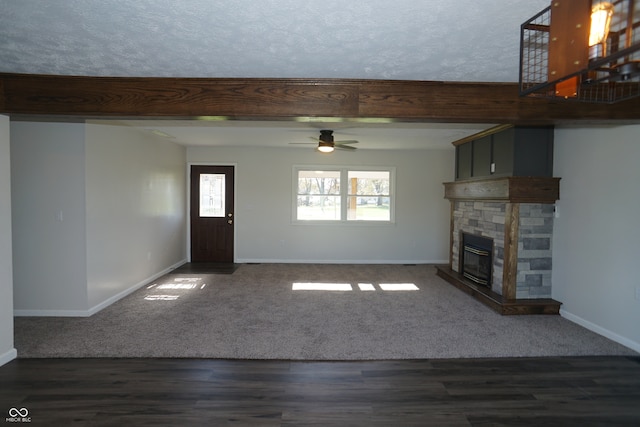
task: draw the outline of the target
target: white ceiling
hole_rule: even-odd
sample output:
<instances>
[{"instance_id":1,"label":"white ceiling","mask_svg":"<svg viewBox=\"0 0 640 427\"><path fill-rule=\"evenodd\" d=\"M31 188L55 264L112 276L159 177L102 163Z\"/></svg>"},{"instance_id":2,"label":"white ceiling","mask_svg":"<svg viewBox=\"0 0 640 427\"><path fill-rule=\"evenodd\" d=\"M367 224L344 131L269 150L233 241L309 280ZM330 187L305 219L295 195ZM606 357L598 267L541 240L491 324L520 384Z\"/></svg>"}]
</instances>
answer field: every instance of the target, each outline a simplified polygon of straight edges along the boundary
<instances>
[{"instance_id":1,"label":"white ceiling","mask_svg":"<svg viewBox=\"0 0 640 427\"><path fill-rule=\"evenodd\" d=\"M0 72L101 76L181 77L316 78L348 78L452 81L518 82L520 24L550 4L548 0L393 0L180 0L0 0ZM359 139L359 148L387 148L393 143L394 148L433 148L482 130L491 125L381 124L314 122L143 122L130 125L158 129L175 137L175 141L188 145L283 145L316 135L319 128L336 129L336 139Z\"/></svg>"}]
</instances>

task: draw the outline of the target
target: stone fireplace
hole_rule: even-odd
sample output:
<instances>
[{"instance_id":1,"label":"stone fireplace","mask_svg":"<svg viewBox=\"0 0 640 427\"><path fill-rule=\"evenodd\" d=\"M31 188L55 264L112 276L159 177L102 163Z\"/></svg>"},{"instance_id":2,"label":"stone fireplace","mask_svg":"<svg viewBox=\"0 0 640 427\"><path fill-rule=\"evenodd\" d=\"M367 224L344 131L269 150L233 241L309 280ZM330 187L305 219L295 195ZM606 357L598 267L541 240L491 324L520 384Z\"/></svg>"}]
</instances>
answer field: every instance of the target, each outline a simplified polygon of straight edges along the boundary
<instances>
[{"instance_id":1,"label":"stone fireplace","mask_svg":"<svg viewBox=\"0 0 640 427\"><path fill-rule=\"evenodd\" d=\"M463 240L460 234L468 234L490 238L494 241L493 273L491 290L503 296L506 216L507 210L518 210L516 241L517 247L517 273L515 277L515 295L509 293L508 298L551 298L551 242L553 227L553 205L524 203L516 206L501 202L465 201L454 201L453 220L454 224L451 267L455 271L462 273L460 263Z\"/></svg>"},{"instance_id":2,"label":"stone fireplace","mask_svg":"<svg viewBox=\"0 0 640 427\"><path fill-rule=\"evenodd\" d=\"M551 280L552 266L551 245L553 229L554 205L559 196L559 178L505 177L470 181L459 181L445 184L445 196L451 203L450 265L438 267L438 275L486 303L503 314L532 314L537 313L558 314L560 303L551 299L552 284ZM465 246L470 246L481 253L490 248L490 268L483 267L483 271L491 275L487 279L465 272ZM473 270L473 264L477 261L488 262L487 258L478 258L472 253L469 269Z\"/></svg>"}]
</instances>

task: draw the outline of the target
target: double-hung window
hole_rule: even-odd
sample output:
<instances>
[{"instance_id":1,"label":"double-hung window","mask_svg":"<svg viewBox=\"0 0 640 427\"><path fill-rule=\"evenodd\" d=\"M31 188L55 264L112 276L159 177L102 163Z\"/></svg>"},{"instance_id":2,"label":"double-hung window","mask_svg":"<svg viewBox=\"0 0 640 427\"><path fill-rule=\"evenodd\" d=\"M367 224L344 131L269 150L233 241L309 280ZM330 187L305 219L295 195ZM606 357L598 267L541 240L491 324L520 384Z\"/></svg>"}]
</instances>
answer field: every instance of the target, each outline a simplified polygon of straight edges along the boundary
<instances>
[{"instance_id":1,"label":"double-hung window","mask_svg":"<svg viewBox=\"0 0 640 427\"><path fill-rule=\"evenodd\" d=\"M395 170L391 168L363 168L348 167L336 168L294 167L295 204L294 209L294 221L305 221L350 222L354 221L390 223L394 221L394 200L393 189Z\"/></svg>"}]
</instances>

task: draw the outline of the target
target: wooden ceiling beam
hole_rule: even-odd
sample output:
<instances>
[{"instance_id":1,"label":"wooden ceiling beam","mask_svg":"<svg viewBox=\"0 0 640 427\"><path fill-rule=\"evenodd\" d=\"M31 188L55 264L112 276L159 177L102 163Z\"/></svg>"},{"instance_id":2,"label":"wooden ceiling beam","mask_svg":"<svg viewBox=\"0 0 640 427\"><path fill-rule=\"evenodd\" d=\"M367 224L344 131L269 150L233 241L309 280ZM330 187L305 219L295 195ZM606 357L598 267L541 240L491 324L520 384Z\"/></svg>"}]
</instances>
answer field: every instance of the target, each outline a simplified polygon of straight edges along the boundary
<instances>
[{"instance_id":1,"label":"wooden ceiling beam","mask_svg":"<svg viewBox=\"0 0 640 427\"><path fill-rule=\"evenodd\" d=\"M609 105L546 100L519 97L516 83L471 83L385 80L324 79L187 78L146 78L31 75L0 73L0 114L23 116L43 116L65 118L113 118L188 119L223 116L233 119L262 120L286 120L298 117L335 117L369 119L383 118L399 121L458 123L504 123L524 125L543 125L567 123L603 122L640 123L640 98Z\"/></svg>"}]
</instances>

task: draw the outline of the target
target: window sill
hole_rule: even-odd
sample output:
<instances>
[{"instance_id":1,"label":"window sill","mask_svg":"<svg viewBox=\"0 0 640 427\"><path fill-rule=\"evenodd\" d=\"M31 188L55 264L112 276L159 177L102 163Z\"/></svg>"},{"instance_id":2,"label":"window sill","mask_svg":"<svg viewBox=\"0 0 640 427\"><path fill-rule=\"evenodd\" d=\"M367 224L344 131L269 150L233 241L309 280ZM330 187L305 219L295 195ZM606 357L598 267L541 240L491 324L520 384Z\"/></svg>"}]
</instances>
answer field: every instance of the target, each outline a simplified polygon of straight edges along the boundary
<instances>
[{"instance_id":1,"label":"window sill","mask_svg":"<svg viewBox=\"0 0 640 427\"><path fill-rule=\"evenodd\" d=\"M395 221L374 221L352 220L351 221L337 220L333 221L329 220L293 220L291 225L300 225L307 226L305 225L318 226L352 226L361 227L365 226L375 227L394 226L396 225Z\"/></svg>"}]
</instances>

